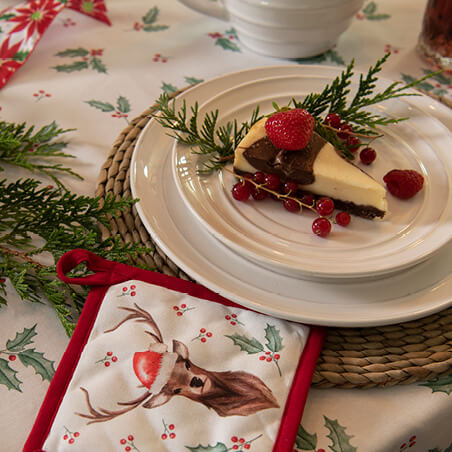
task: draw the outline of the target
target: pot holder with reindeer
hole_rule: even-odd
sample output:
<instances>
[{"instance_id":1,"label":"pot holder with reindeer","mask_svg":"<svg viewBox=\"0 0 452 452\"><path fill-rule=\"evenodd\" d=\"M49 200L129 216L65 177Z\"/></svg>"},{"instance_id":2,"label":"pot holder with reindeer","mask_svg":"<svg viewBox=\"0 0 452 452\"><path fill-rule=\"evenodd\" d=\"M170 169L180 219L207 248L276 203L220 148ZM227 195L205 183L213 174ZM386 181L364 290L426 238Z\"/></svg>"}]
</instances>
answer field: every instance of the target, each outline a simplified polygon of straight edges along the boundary
<instances>
[{"instance_id":1,"label":"pot holder with reindeer","mask_svg":"<svg viewBox=\"0 0 452 452\"><path fill-rule=\"evenodd\" d=\"M74 250L62 256L57 265L58 276L67 283L85 285L91 288L77 326L54 377L23 451L165 452L170 451L205 452L247 451L264 452L292 452L315 365L323 341L323 329L263 315L238 305L200 285L184 280L106 260L84 250ZM90 273L83 277L69 277L68 273L84 262Z\"/></svg>"}]
</instances>

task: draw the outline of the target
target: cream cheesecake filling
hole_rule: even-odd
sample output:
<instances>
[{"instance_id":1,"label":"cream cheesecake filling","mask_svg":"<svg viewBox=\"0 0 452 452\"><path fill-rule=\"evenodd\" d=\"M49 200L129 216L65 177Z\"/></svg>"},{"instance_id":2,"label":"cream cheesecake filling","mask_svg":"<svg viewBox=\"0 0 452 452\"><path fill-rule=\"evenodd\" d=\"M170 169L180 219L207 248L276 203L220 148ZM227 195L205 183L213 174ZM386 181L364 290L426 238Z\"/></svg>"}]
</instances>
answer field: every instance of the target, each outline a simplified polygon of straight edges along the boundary
<instances>
[{"instance_id":1,"label":"cream cheesecake filling","mask_svg":"<svg viewBox=\"0 0 452 452\"><path fill-rule=\"evenodd\" d=\"M319 151L313 165L314 182L307 185L299 185L300 189L308 191L318 195L326 196L356 205L371 206L383 212L387 212L386 189L362 170L340 156L330 143L326 142ZM252 127L236 148L234 162L234 168L243 172L253 173L259 170L249 163L243 153L253 144L266 137L265 124L267 118L263 118Z\"/></svg>"}]
</instances>

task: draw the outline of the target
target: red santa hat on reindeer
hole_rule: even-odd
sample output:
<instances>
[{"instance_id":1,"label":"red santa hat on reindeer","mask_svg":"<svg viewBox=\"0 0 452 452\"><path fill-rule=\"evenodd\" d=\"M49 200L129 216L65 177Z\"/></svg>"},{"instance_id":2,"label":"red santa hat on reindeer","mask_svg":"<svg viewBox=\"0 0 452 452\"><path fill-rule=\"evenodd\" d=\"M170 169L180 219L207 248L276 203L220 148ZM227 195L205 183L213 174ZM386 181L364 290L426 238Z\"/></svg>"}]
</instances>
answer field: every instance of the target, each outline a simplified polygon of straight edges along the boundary
<instances>
[{"instance_id":1,"label":"red santa hat on reindeer","mask_svg":"<svg viewBox=\"0 0 452 452\"><path fill-rule=\"evenodd\" d=\"M168 349L166 344L160 343L150 344L149 350L142 352L136 352L133 357L133 368L137 377L144 386L153 394L158 394L168 381L174 368L178 355L167 351Z\"/></svg>"}]
</instances>

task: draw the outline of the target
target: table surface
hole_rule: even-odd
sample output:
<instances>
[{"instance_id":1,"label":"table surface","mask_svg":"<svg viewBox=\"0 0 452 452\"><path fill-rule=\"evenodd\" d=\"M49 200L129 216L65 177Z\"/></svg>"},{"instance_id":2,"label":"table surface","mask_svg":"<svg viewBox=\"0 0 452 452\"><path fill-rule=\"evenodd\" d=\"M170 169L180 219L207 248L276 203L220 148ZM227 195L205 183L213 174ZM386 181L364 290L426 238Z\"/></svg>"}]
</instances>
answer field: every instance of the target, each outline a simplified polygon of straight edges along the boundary
<instances>
[{"instance_id":1,"label":"table surface","mask_svg":"<svg viewBox=\"0 0 452 452\"><path fill-rule=\"evenodd\" d=\"M340 38L335 48L320 58L295 62L260 56L243 48L230 24L191 11L174 0L109 0L107 4L111 27L72 10L64 10L57 16L26 63L0 92L0 121L33 123L37 127L56 121L62 128L73 128L67 152L76 156L72 168L84 177L83 182L66 176L64 182L70 190L81 194L94 195L98 175L114 141L130 120L145 111L163 91L172 92L196 81L206 80L222 74L252 67L286 64L321 64L342 67L354 57L357 69L365 70L389 50L393 53L381 72L384 77L395 80L421 77L430 68L416 55L415 48L426 1L420 0L367 0L349 29ZM381 389L358 390L348 389L310 390L301 426L311 435L311 443L302 450L365 451L448 451L452 449L452 387L450 379L435 384L413 384ZM46 304L23 302L7 282L7 306L0 309L0 355L7 341L26 329L36 328L32 346L56 367L68 343L68 339L53 310ZM20 390L10 389L0 381L0 452L21 450L50 382L17 361L11 363L21 381ZM71 63L71 58L58 56L59 52L75 48L85 49L90 53L95 49L106 71L99 72L92 68L75 71L58 70L57 66ZM452 96L451 78L432 82L428 89L435 95ZM157 13L154 25L165 25L146 32L142 19L152 7ZM7 177L13 180L28 174L8 167ZM0 10L17 3L9 0L0 2ZM115 111L102 111L101 104L112 105Z\"/></svg>"}]
</instances>

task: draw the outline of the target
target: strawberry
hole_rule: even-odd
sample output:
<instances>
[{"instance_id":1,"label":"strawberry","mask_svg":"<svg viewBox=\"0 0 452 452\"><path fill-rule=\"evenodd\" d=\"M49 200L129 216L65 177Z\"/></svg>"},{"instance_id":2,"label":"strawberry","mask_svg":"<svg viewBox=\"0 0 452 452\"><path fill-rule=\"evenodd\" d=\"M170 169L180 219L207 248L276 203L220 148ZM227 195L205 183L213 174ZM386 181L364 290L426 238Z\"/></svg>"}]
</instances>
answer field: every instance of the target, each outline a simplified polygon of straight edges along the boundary
<instances>
[{"instance_id":1,"label":"strawberry","mask_svg":"<svg viewBox=\"0 0 452 452\"><path fill-rule=\"evenodd\" d=\"M277 148L290 151L303 149L308 143L312 135L315 125L315 121L311 114L304 109L299 108L284 111L280 111L270 116L265 123L265 129L268 137L273 144Z\"/></svg>"},{"instance_id":2,"label":"strawberry","mask_svg":"<svg viewBox=\"0 0 452 452\"><path fill-rule=\"evenodd\" d=\"M422 189L424 181L423 176L414 170L405 170L395 169L388 172L383 179L386 184L388 189L391 194L401 199L409 199Z\"/></svg>"}]
</instances>

